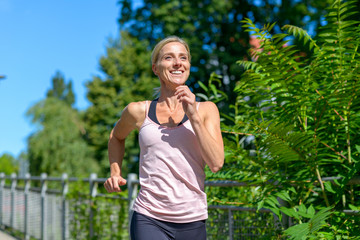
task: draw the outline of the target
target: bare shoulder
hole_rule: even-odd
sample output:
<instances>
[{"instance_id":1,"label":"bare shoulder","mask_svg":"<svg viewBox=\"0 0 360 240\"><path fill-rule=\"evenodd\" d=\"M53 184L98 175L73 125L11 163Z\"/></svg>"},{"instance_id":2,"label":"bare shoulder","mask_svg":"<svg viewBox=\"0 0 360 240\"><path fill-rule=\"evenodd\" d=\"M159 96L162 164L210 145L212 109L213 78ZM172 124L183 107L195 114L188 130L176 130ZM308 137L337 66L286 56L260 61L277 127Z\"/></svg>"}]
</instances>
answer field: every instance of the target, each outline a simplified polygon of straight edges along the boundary
<instances>
[{"instance_id":1,"label":"bare shoulder","mask_svg":"<svg viewBox=\"0 0 360 240\"><path fill-rule=\"evenodd\" d=\"M138 102L132 102L128 104L124 110L125 110L134 117L136 118L140 117L145 114L146 108L145 110L146 105L146 101L140 101Z\"/></svg>"},{"instance_id":2,"label":"bare shoulder","mask_svg":"<svg viewBox=\"0 0 360 240\"><path fill-rule=\"evenodd\" d=\"M217 110L218 109L215 103L214 103L210 101L206 101L204 102L200 102L200 107L202 108L209 109L213 109Z\"/></svg>"},{"instance_id":3,"label":"bare shoulder","mask_svg":"<svg viewBox=\"0 0 360 240\"><path fill-rule=\"evenodd\" d=\"M114 136L119 139L125 139L131 131L137 128L139 129L143 122L145 118L146 106L146 102L144 101L142 102L133 102L127 105L122 112L121 117L117 122L110 136Z\"/></svg>"},{"instance_id":4,"label":"bare shoulder","mask_svg":"<svg viewBox=\"0 0 360 240\"><path fill-rule=\"evenodd\" d=\"M219 115L219 111L215 103L214 103L210 101L205 101L207 102L200 102L199 111L199 112L205 119L211 116L214 117L218 117Z\"/></svg>"},{"instance_id":5,"label":"bare shoulder","mask_svg":"<svg viewBox=\"0 0 360 240\"><path fill-rule=\"evenodd\" d=\"M145 118L146 110L146 101L140 101L138 102L132 102L127 105L123 112L124 117L129 117L134 121L135 125L139 128L143 122Z\"/></svg>"}]
</instances>

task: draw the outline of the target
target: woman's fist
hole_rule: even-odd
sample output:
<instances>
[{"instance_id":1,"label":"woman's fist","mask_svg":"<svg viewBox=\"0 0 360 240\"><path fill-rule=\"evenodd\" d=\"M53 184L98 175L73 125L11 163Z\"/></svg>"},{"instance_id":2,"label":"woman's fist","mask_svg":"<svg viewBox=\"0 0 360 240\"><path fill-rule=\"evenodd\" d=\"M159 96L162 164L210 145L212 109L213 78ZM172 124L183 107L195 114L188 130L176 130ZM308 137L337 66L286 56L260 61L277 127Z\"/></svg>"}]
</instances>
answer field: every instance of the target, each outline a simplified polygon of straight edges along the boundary
<instances>
[{"instance_id":1,"label":"woman's fist","mask_svg":"<svg viewBox=\"0 0 360 240\"><path fill-rule=\"evenodd\" d=\"M126 184L126 180L120 176L112 176L105 181L104 186L108 193L116 192L121 192L120 186L122 186Z\"/></svg>"}]
</instances>

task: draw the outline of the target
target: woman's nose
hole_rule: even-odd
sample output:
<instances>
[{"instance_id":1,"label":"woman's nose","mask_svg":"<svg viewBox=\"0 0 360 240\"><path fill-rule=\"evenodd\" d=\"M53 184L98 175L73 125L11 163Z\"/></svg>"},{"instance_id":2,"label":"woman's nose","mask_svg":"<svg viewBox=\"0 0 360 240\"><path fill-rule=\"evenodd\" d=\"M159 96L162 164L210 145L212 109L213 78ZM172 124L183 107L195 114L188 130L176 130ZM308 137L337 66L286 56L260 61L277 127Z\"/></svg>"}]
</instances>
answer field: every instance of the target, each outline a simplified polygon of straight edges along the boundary
<instances>
[{"instance_id":1,"label":"woman's nose","mask_svg":"<svg viewBox=\"0 0 360 240\"><path fill-rule=\"evenodd\" d=\"M174 65L177 66L181 65L181 60L178 58L174 58Z\"/></svg>"}]
</instances>

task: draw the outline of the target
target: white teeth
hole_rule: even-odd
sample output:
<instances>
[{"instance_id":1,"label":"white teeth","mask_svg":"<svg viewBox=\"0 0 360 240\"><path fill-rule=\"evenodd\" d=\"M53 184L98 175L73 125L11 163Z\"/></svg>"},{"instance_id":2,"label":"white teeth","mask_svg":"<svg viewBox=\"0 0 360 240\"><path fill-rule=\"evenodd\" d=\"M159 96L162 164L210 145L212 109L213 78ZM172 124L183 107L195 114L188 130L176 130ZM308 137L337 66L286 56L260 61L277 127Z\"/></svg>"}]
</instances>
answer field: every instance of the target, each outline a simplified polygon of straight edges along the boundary
<instances>
[{"instance_id":1,"label":"white teeth","mask_svg":"<svg viewBox=\"0 0 360 240\"><path fill-rule=\"evenodd\" d=\"M179 71L173 71L170 73L175 74L181 74L183 72Z\"/></svg>"}]
</instances>

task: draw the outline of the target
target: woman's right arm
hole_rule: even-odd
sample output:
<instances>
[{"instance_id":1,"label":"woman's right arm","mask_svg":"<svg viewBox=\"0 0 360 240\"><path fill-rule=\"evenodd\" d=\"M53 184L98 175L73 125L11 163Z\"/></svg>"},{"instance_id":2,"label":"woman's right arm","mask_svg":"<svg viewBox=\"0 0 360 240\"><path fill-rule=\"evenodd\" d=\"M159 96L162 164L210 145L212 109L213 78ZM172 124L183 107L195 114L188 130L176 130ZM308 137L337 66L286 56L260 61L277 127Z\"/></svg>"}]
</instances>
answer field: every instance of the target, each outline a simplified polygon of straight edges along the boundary
<instances>
[{"instance_id":1,"label":"woman's right arm","mask_svg":"<svg viewBox=\"0 0 360 240\"><path fill-rule=\"evenodd\" d=\"M110 167L110 172L111 174L104 184L105 187L108 192L121 192L120 186L126 185L126 180L122 177L121 172L121 168L124 155L125 151L125 138L129 135L131 131L137 128L139 129L145 117L145 102L133 102L128 105L123 111L121 117L110 134L108 145L108 152Z\"/></svg>"}]
</instances>

